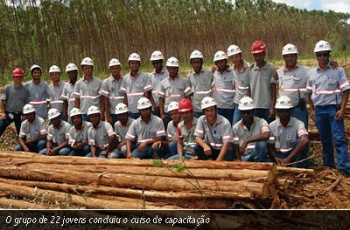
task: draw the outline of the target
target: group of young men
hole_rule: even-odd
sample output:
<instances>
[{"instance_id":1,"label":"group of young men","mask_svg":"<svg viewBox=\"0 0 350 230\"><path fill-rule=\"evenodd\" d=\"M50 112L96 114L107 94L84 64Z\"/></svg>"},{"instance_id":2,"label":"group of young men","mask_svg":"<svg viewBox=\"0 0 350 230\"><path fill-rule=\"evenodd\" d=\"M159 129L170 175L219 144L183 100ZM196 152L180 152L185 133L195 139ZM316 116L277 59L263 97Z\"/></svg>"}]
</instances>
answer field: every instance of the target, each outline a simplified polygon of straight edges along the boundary
<instances>
[{"instance_id":1,"label":"group of young men","mask_svg":"<svg viewBox=\"0 0 350 230\"><path fill-rule=\"evenodd\" d=\"M32 80L23 84L24 71L17 67L13 72L14 84L7 85L1 98L4 103L4 114L0 114L0 136L11 122L15 122L18 138L18 144L14 150L33 151L45 155L64 155L113 158L124 157L178 159L184 158L189 159L235 160L264 162L272 161L278 164L307 167L308 147L309 143L308 130L309 111L312 119L316 121L323 147L323 165L335 168L333 146L337 152L338 170L345 176L350 176L350 163L344 129L344 114L349 93L350 85L343 68L330 60L331 46L327 41L322 40L316 43L314 50L318 67L310 68L297 63L298 51L296 46L288 44L283 47L282 54L285 64L277 70L265 60L267 46L261 41L255 41L252 45L251 53L254 58L254 64L250 64L243 59L241 49L235 45L228 46L227 52L220 51L216 52L213 59L215 66L211 71L203 68L203 54L195 49L190 56L191 72L185 77L179 76L179 60L172 56L164 63L165 58L160 51L153 51L150 60L155 70L148 74L141 71L141 57L136 53L131 54L128 59L129 72L122 78L120 60L113 58L109 63L111 75L103 81L93 75L93 60L87 56L81 61L82 78L78 79L78 67L72 63L67 65L66 70L69 82L62 81L60 68L54 65L48 70L53 83L49 85L41 80L42 70L37 64L31 67ZM48 118L50 125L46 128L45 118ZM228 65L228 59L232 60L232 67ZM306 108L310 102L310 110ZM277 112L278 119L274 120Z\"/></svg>"}]
</instances>

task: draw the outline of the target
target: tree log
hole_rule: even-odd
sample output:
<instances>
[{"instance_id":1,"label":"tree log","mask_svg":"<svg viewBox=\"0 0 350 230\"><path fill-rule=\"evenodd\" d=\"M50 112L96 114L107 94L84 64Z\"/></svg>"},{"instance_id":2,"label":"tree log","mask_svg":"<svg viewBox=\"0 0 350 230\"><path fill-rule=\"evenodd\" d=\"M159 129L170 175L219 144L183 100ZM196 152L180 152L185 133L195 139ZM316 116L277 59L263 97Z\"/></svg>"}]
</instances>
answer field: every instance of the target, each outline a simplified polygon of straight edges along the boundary
<instances>
[{"instance_id":1,"label":"tree log","mask_svg":"<svg viewBox=\"0 0 350 230\"><path fill-rule=\"evenodd\" d=\"M234 192L239 193L244 192L250 192L253 198L254 197L266 198L269 190L265 183L261 183L245 181L210 180L203 180L180 178L170 178L155 176L131 175L107 173L91 173L73 172L65 170L51 170L39 169L33 170L20 167L0 167L0 176L10 178L31 180L48 181L66 183L94 184L127 188L147 189L165 191L200 191L204 190L230 192Z\"/></svg>"},{"instance_id":2,"label":"tree log","mask_svg":"<svg viewBox=\"0 0 350 230\"><path fill-rule=\"evenodd\" d=\"M163 209L161 208L168 209L168 208L175 209L179 207L169 205L157 206L150 202L145 202L141 199L123 198L116 199L112 201L100 199L86 197L75 195L54 191L35 188L34 189L29 187L9 184L4 183L0 182L0 191L10 191L12 195L19 196L23 196L29 198L37 198L39 197L49 201L56 202L65 202L84 207L91 209Z\"/></svg>"},{"instance_id":3,"label":"tree log","mask_svg":"<svg viewBox=\"0 0 350 230\"><path fill-rule=\"evenodd\" d=\"M52 207L29 202L22 200L17 200L4 198L0 198L0 207L8 209L14 208L17 209L48 209L52 208Z\"/></svg>"}]
</instances>

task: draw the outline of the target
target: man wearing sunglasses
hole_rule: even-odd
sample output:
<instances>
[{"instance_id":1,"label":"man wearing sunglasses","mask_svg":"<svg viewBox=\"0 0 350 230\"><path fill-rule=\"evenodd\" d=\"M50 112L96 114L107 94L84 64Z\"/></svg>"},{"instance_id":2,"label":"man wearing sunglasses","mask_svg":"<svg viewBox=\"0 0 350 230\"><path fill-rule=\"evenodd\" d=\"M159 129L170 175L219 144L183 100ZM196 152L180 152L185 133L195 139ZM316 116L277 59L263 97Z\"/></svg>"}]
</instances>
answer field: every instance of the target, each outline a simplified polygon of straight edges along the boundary
<instances>
[{"instance_id":1,"label":"man wearing sunglasses","mask_svg":"<svg viewBox=\"0 0 350 230\"><path fill-rule=\"evenodd\" d=\"M350 177L350 161L348 155L348 150L345 138L344 125L344 114L349 95L350 84L343 68L341 67L333 68L333 64L330 60L331 46L329 42L321 40L315 46L314 50L318 64L316 68L311 69L307 83L307 89L310 105L310 116L316 123L322 143L322 147L323 165L331 168L335 168L334 152L333 148L336 147L338 170L344 177Z\"/></svg>"},{"instance_id":2,"label":"man wearing sunglasses","mask_svg":"<svg viewBox=\"0 0 350 230\"><path fill-rule=\"evenodd\" d=\"M268 151L271 158L279 165L292 165L295 167L307 167L307 160L306 160L308 152L309 137L306 129L303 122L291 116L293 107L293 102L289 97L285 96L281 96L277 101L275 108L279 119L274 121L269 124L269 128L271 133L268 146Z\"/></svg>"},{"instance_id":3,"label":"man wearing sunglasses","mask_svg":"<svg viewBox=\"0 0 350 230\"><path fill-rule=\"evenodd\" d=\"M267 140L269 139L270 133L267 121L261 118L257 117L253 115L254 111L254 103L252 98L245 96L239 102L238 108L240 111L242 119L233 126L234 144L233 144L236 156L236 159L239 159L243 161L258 162L265 162L267 153Z\"/></svg>"}]
</instances>

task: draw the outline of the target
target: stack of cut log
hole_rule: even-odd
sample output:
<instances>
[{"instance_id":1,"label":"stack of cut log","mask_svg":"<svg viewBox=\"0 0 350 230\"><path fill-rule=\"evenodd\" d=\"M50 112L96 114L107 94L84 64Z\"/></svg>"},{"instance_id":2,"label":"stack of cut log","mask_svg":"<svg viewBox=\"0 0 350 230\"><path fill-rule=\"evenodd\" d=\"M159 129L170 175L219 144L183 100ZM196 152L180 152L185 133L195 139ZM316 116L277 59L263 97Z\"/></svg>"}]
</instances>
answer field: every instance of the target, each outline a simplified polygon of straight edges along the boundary
<instances>
[{"instance_id":1,"label":"stack of cut log","mask_svg":"<svg viewBox=\"0 0 350 230\"><path fill-rule=\"evenodd\" d=\"M0 207L27 208L81 208L104 209L172 209L181 208L202 209L206 208L217 209L236 208L237 203L261 202L270 205L278 193L277 189L285 189L287 184L294 183L290 177L280 178L276 175L280 172L291 175L303 173L308 176L313 174L313 170L277 167L270 163L224 162L202 161L178 161L126 159L106 159L52 156L48 157L30 153L12 152L0 152ZM270 208L260 206L257 208Z\"/></svg>"}]
</instances>

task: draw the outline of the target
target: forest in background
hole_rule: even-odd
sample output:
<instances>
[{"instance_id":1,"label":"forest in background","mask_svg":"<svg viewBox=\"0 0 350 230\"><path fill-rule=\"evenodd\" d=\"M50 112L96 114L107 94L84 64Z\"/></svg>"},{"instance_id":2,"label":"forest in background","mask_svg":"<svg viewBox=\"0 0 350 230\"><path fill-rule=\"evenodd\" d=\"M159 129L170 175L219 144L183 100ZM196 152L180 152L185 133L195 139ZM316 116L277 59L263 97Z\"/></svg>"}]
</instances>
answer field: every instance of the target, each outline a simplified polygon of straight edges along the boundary
<instances>
[{"instance_id":1,"label":"forest in background","mask_svg":"<svg viewBox=\"0 0 350 230\"><path fill-rule=\"evenodd\" d=\"M203 52L207 61L211 61L214 54L217 50L225 50L231 44L237 44L248 56L252 41L262 39L267 45L267 55L280 58L282 46L290 42L298 46L301 55L312 55L314 44L321 39L330 41L336 53L348 53L350 49L350 25L345 22L350 18L350 14L343 13L301 10L296 8L266 0L237 0L234 5L230 1L218 0L38 0L0 0L0 76L18 66L27 69L34 63L39 64L46 70L53 64L60 66L63 70L67 63L72 62L79 64L83 57L88 56L93 58L97 69L106 70L108 62L112 57L117 57L125 66L129 54L136 52L140 54L144 62L148 62L151 53L155 50L161 50L166 57L175 56L179 58L182 63L187 61L192 50L197 49Z\"/></svg>"}]
</instances>

